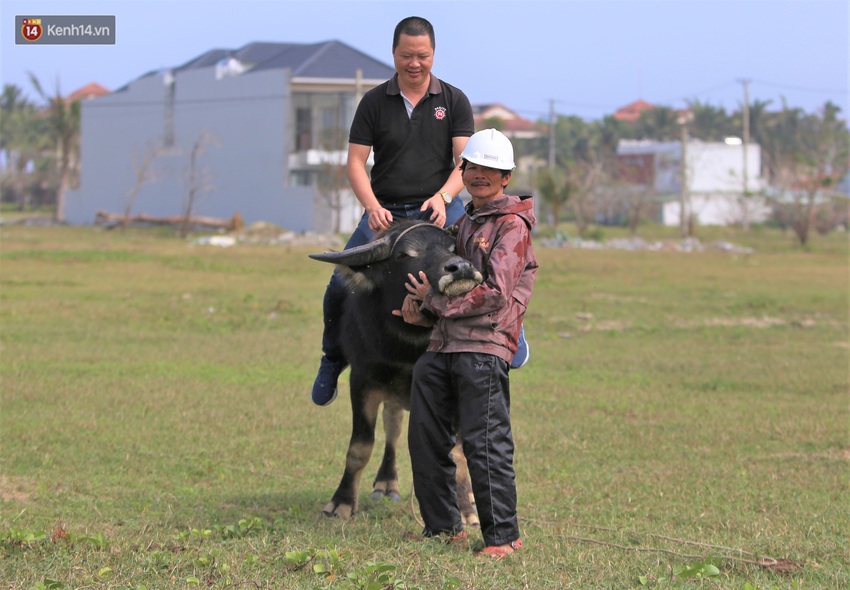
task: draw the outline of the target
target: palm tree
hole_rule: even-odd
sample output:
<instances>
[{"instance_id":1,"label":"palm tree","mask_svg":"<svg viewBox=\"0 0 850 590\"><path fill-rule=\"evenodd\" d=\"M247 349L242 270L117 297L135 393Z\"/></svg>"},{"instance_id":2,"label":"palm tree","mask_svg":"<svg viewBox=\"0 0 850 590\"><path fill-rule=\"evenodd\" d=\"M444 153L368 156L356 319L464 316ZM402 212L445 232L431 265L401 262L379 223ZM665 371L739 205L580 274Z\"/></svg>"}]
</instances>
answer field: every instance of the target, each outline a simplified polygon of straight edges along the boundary
<instances>
[{"instance_id":1,"label":"palm tree","mask_svg":"<svg viewBox=\"0 0 850 590\"><path fill-rule=\"evenodd\" d=\"M72 164L76 159L79 149L80 119L80 101L67 102L62 95L57 81L55 96L49 97L44 91L41 84L34 74L29 73L30 81L37 92L47 105L46 118L47 124L55 146L59 181L56 194L56 206L54 216L56 220L61 222L65 220L65 196L70 183Z\"/></svg>"},{"instance_id":2,"label":"palm tree","mask_svg":"<svg viewBox=\"0 0 850 590\"><path fill-rule=\"evenodd\" d=\"M21 89L14 85L5 85L0 100L0 149L3 153L5 162L4 181L8 181L20 210L25 210L30 207L32 192L27 185L32 185L32 175L26 170L38 161L39 157L47 146L44 124L37 116L37 108L23 96Z\"/></svg>"},{"instance_id":3,"label":"palm tree","mask_svg":"<svg viewBox=\"0 0 850 590\"><path fill-rule=\"evenodd\" d=\"M568 183L563 173L558 169L542 168L537 175L536 181L538 194L542 202L550 206L552 225L557 229L560 221L561 213L561 208L568 203L571 191L571 187Z\"/></svg>"},{"instance_id":4,"label":"palm tree","mask_svg":"<svg viewBox=\"0 0 850 590\"><path fill-rule=\"evenodd\" d=\"M734 128L732 118L728 115L723 107L715 107L696 100L687 104L692 116L689 122L689 133L692 137L705 141L721 141L731 135L735 135L739 132Z\"/></svg>"},{"instance_id":5,"label":"palm tree","mask_svg":"<svg viewBox=\"0 0 850 590\"><path fill-rule=\"evenodd\" d=\"M680 132L679 115L677 111L669 107L661 106L643 111L636 122L635 129L635 139L653 139L659 141L674 141L678 139Z\"/></svg>"},{"instance_id":6,"label":"palm tree","mask_svg":"<svg viewBox=\"0 0 850 590\"><path fill-rule=\"evenodd\" d=\"M761 145L763 167L769 183L777 183L783 163L793 160L793 154L798 151L800 131L805 113L801 108L790 108L783 98L781 111L767 114L763 125L759 127L756 141Z\"/></svg>"},{"instance_id":7,"label":"palm tree","mask_svg":"<svg viewBox=\"0 0 850 590\"><path fill-rule=\"evenodd\" d=\"M769 131L768 127L771 114L767 109L773 101L769 100L764 101L756 99L749 106L749 132L751 140L760 145L763 143L763 139ZM734 124L736 128L741 129L743 126L743 115L742 111L737 111L733 114Z\"/></svg>"}]
</instances>

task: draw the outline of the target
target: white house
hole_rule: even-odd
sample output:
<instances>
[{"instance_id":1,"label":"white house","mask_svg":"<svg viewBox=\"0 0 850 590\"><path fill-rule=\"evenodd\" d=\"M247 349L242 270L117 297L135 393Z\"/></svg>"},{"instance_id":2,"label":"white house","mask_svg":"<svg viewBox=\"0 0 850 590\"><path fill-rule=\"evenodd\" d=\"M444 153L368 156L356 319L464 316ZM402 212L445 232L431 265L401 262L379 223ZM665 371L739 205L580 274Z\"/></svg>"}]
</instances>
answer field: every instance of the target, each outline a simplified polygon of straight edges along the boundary
<instances>
[{"instance_id":1,"label":"white house","mask_svg":"<svg viewBox=\"0 0 850 590\"><path fill-rule=\"evenodd\" d=\"M765 221L771 211L762 197L753 194L763 190L764 184L761 174L761 156L759 144L748 144L746 153L742 144L690 140L684 148L685 157L683 166L683 142L657 142L646 140L621 140L616 151L621 170L629 170L627 181L646 184L664 201L661 221L666 225L674 226L680 223L682 201L699 225L727 225L736 223ZM685 198L683 202L682 180L684 176L686 187Z\"/></svg>"}]
</instances>

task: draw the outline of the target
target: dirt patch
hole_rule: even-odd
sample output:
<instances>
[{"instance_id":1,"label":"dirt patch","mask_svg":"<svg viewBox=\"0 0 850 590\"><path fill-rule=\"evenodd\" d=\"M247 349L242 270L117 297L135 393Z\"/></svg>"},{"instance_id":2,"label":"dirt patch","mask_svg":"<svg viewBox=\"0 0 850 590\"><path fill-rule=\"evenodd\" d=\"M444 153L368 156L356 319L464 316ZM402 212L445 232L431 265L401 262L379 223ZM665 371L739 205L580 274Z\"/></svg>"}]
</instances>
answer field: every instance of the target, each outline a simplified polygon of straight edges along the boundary
<instances>
[{"instance_id":1,"label":"dirt patch","mask_svg":"<svg viewBox=\"0 0 850 590\"><path fill-rule=\"evenodd\" d=\"M803 459L808 461L821 460L836 460L850 462L850 448L846 449L831 449L821 453L803 453L793 452L779 453L766 456L763 458L767 460L786 459Z\"/></svg>"},{"instance_id":2,"label":"dirt patch","mask_svg":"<svg viewBox=\"0 0 850 590\"><path fill-rule=\"evenodd\" d=\"M649 303L649 299L642 297L618 295L614 294L597 292L590 295L594 299L622 303Z\"/></svg>"},{"instance_id":3,"label":"dirt patch","mask_svg":"<svg viewBox=\"0 0 850 590\"><path fill-rule=\"evenodd\" d=\"M683 329L696 329L710 327L743 327L757 329L767 329L782 326L791 326L797 328L811 328L821 325L842 325L834 320L806 318L789 320L767 316L761 317L719 317L691 320L673 318L668 321L676 328ZM597 320L593 313L583 312L577 312L574 317L584 324L578 327L577 331L583 333L598 331L618 331L622 332L632 328L633 324L632 320ZM601 294L594 294L594 298L615 300L616 296ZM850 348L850 342L833 342L835 346ZM565 318L551 318L555 320L562 320ZM570 334L562 335L562 337L570 337Z\"/></svg>"},{"instance_id":4,"label":"dirt patch","mask_svg":"<svg viewBox=\"0 0 850 590\"><path fill-rule=\"evenodd\" d=\"M622 332L631 327L631 321L615 320L608 320L606 321L597 321L580 327L578 331L583 332L599 331L604 332L614 331Z\"/></svg>"},{"instance_id":5,"label":"dirt patch","mask_svg":"<svg viewBox=\"0 0 850 590\"><path fill-rule=\"evenodd\" d=\"M670 240L658 241L648 241L638 237L624 238L617 238L604 241L586 240L576 237L570 237L560 231L556 237L535 240L535 246L551 248L567 248L591 250L598 250L607 249L631 251L674 252L694 253L692 252L718 251L736 254L752 254L754 249L722 241L716 241L704 244L697 238L685 238L679 241Z\"/></svg>"},{"instance_id":6,"label":"dirt patch","mask_svg":"<svg viewBox=\"0 0 850 590\"><path fill-rule=\"evenodd\" d=\"M311 246L322 246L330 248L342 248L344 245L338 237L331 235L308 232L299 233L287 230L268 222L257 222L239 230L232 232L227 236L234 238L238 243L255 244L286 245L300 246L304 245Z\"/></svg>"},{"instance_id":7,"label":"dirt patch","mask_svg":"<svg viewBox=\"0 0 850 590\"><path fill-rule=\"evenodd\" d=\"M678 320L675 322L677 327L682 328L722 327L739 327L768 328L787 324L786 320L764 316L759 318L755 317L725 318L709 318L701 320L692 321L686 320Z\"/></svg>"},{"instance_id":8,"label":"dirt patch","mask_svg":"<svg viewBox=\"0 0 850 590\"><path fill-rule=\"evenodd\" d=\"M9 477L4 475L0 475L0 499L4 502L30 503L32 496L30 491L34 484L28 478L20 477Z\"/></svg>"}]
</instances>

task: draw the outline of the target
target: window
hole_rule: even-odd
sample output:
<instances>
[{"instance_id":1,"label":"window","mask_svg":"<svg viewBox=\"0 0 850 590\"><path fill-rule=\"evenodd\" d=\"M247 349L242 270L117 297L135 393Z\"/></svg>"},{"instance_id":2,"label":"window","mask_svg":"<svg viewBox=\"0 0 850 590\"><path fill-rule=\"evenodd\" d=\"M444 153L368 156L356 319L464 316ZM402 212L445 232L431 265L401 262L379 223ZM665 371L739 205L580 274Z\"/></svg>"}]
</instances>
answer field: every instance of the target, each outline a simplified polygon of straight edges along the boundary
<instances>
[{"instance_id":1,"label":"window","mask_svg":"<svg viewBox=\"0 0 850 590\"><path fill-rule=\"evenodd\" d=\"M314 175L311 171L301 170L295 170L291 172L291 186L299 186L303 187L312 186L314 182Z\"/></svg>"},{"instance_id":2,"label":"window","mask_svg":"<svg viewBox=\"0 0 850 590\"><path fill-rule=\"evenodd\" d=\"M312 118L310 108L296 108L295 140L295 145L296 151L305 151L312 148Z\"/></svg>"}]
</instances>

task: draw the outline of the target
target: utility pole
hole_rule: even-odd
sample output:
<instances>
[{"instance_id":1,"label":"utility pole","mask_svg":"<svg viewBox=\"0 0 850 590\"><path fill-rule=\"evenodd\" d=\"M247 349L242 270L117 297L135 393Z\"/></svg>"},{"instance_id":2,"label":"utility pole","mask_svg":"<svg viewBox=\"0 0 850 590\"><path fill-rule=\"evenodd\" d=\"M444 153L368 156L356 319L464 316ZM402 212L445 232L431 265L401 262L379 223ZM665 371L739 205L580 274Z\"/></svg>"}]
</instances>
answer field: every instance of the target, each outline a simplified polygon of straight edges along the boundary
<instances>
[{"instance_id":1,"label":"utility pole","mask_svg":"<svg viewBox=\"0 0 850 590\"><path fill-rule=\"evenodd\" d=\"M556 123L555 114L554 99L549 99L549 122L548 129L549 135L548 158L548 172L549 176L554 182L556 177L555 174L555 129ZM549 212L549 219L557 229L558 222L554 212Z\"/></svg>"},{"instance_id":2,"label":"utility pole","mask_svg":"<svg viewBox=\"0 0 850 590\"><path fill-rule=\"evenodd\" d=\"M548 165L550 171L554 171L555 163L555 116L554 99L550 99L549 126L549 142Z\"/></svg>"},{"instance_id":3,"label":"utility pole","mask_svg":"<svg viewBox=\"0 0 850 590\"><path fill-rule=\"evenodd\" d=\"M681 237L686 237L690 236L691 213L689 204L687 164L687 146L689 139L689 134L686 120L681 127L681 176L680 199L680 233Z\"/></svg>"},{"instance_id":4,"label":"utility pole","mask_svg":"<svg viewBox=\"0 0 850 590\"><path fill-rule=\"evenodd\" d=\"M743 114L743 135L742 139L743 147L743 188L745 198L748 194L748 150L750 130L749 117L749 97L748 86L750 80L739 80L743 84L744 94L744 100L742 112Z\"/></svg>"},{"instance_id":5,"label":"utility pole","mask_svg":"<svg viewBox=\"0 0 850 590\"><path fill-rule=\"evenodd\" d=\"M749 195L748 182L748 151L750 130L749 113L749 94L748 87L750 80L746 79L738 80L743 84L744 100L742 111L743 127L742 137L743 157L743 166L742 203L744 219L743 220L743 227L746 232L749 228L748 199Z\"/></svg>"}]
</instances>

